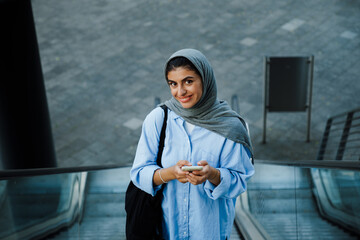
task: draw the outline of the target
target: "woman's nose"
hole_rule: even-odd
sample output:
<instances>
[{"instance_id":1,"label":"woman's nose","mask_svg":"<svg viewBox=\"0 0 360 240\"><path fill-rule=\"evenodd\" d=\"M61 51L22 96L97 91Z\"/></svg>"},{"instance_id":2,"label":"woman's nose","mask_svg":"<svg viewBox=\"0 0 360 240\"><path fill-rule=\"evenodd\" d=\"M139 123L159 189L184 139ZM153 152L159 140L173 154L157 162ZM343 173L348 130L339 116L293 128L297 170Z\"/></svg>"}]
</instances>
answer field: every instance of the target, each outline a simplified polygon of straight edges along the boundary
<instances>
[{"instance_id":1,"label":"woman's nose","mask_svg":"<svg viewBox=\"0 0 360 240\"><path fill-rule=\"evenodd\" d=\"M184 87L180 86L179 85L178 91L178 95L181 96L185 95L186 93L186 89Z\"/></svg>"}]
</instances>

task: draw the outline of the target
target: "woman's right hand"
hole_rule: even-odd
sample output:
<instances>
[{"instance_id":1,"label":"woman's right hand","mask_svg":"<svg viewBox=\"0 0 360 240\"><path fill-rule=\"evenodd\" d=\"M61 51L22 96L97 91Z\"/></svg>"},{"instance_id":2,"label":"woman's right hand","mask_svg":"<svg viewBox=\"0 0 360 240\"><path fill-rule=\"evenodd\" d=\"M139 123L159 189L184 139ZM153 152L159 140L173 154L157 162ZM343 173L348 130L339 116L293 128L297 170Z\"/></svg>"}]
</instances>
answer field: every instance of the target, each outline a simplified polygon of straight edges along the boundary
<instances>
[{"instance_id":1,"label":"woman's right hand","mask_svg":"<svg viewBox=\"0 0 360 240\"><path fill-rule=\"evenodd\" d=\"M162 169L158 169L156 170L154 175L153 176L153 183L156 185L160 185L175 179L182 183L184 183L188 182L188 180L186 176L190 173L188 172L183 171L180 169L184 166L191 166L191 164L186 160L181 160L177 162L177 164L171 167Z\"/></svg>"},{"instance_id":2,"label":"woman's right hand","mask_svg":"<svg viewBox=\"0 0 360 240\"><path fill-rule=\"evenodd\" d=\"M186 160L181 160L177 162L177 164L172 167L172 171L174 176L179 182L184 183L188 182L188 180L186 176L190 173L186 171L183 171L181 168L184 166L191 166L190 162L189 162Z\"/></svg>"}]
</instances>

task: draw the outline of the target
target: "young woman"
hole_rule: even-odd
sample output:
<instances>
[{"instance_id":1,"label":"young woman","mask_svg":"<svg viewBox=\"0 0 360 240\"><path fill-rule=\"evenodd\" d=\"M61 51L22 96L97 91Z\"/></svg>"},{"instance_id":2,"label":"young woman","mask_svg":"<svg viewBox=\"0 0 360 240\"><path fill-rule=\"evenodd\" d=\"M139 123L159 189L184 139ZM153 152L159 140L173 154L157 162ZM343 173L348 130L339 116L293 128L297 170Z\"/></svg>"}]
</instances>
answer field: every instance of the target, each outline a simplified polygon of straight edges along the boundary
<instances>
[{"instance_id":1,"label":"young woman","mask_svg":"<svg viewBox=\"0 0 360 240\"><path fill-rule=\"evenodd\" d=\"M235 213L235 205L236 197L246 190L246 182L255 172L250 160L253 156L251 142L247 133L244 120L235 112L231 110L226 102L218 100L215 78L210 64L202 53L193 49L183 49L173 54L166 63L165 76L171 92L172 98L164 103L168 108L168 116L165 141L162 157L162 169L156 163L160 133L164 117L164 111L159 107L155 108L145 119L135 158L131 172L131 179L135 185L150 194L155 195L164 183L162 208L163 212L163 239L229 239L233 224ZM194 171L183 171L182 166L202 166L202 170Z\"/></svg>"}]
</instances>

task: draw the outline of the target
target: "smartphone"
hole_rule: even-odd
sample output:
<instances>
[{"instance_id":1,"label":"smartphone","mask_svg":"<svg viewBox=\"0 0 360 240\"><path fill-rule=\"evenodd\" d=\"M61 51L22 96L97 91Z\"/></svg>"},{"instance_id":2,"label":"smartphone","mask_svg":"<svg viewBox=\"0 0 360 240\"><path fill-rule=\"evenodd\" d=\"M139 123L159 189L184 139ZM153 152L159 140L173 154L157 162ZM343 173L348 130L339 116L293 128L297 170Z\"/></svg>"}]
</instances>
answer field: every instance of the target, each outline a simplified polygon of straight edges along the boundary
<instances>
[{"instance_id":1,"label":"smartphone","mask_svg":"<svg viewBox=\"0 0 360 240\"><path fill-rule=\"evenodd\" d=\"M200 171L204 168L201 166L183 166L182 169L184 171Z\"/></svg>"}]
</instances>

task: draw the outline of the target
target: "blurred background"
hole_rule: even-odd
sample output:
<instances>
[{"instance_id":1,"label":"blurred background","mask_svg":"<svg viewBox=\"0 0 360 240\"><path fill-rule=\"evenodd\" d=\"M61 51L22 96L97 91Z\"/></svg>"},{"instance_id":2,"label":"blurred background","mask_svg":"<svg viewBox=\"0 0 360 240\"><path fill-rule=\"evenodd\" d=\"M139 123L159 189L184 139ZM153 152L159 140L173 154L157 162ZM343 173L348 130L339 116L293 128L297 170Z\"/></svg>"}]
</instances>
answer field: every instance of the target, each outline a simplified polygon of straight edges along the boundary
<instances>
[{"instance_id":1,"label":"blurred background","mask_svg":"<svg viewBox=\"0 0 360 240\"><path fill-rule=\"evenodd\" d=\"M105 164L132 163L141 129L141 124L146 115L154 108L154 97L160 97L163 102L171 97L164 78L164 63L172 53L181 48L196 48L206 55L214 69L218 87L218 97L230 103L232 94L238 94L240 113L248 122L255 151L255 157L262 159L315 159L327 119L331 115L347 111L359 106L360 77L360 3L354 0L306 1L229 1L178 1L174 0L148 1L143 0L99 1L78 1L32 0L32 4L54 140L58 167ZM310 143L305 143L307 126L306 113L270 113L267 118L267 144L261 144L263 122L264 56L301 56L314 55L314 76Z\"/></svg>"}]
</instances>

